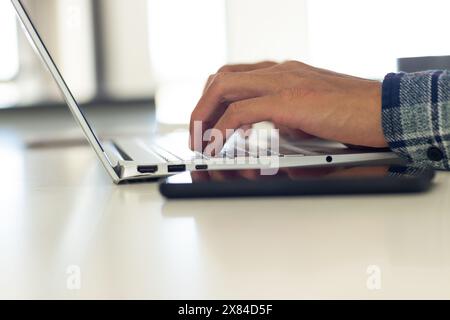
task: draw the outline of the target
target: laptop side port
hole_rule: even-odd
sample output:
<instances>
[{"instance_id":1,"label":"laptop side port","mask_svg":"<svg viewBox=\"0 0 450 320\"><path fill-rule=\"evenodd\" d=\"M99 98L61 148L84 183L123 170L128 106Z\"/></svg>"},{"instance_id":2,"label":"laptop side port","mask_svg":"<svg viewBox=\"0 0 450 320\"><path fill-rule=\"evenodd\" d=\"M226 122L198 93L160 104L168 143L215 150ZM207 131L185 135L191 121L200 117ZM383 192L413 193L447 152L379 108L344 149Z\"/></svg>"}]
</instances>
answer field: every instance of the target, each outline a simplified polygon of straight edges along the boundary
<instances>
[{"instance_id":1,"label":"laptop side port","mask_svg":"<svg viewBox=\"0 0 450 320\"><path fill-rule=\"evenodd\" d=\"M171 173L178 172L182 172L186 171L186 165L168 165L168 172Z\"/></svg>"},{"instance_id":2,"label":"laptop side port","mask_svg":"<svg viewBox=\"0 0 450 320\"><path fill-rule=\"evenodd\" d=\"M137 170L138 172L143 174L156 173L158 170L158 166L154 165L155 166L138 166Z\"/></svg>"},{"instance_id":3,"label":"laptop side port","mask_svg":"<svg viewBox=\"0 0 450 320\"><path fill-rule=\"evenodd\" d=\"M196 165L195 168L197 170L208 170L208 165Z\"/></svg>"}]
</instances>

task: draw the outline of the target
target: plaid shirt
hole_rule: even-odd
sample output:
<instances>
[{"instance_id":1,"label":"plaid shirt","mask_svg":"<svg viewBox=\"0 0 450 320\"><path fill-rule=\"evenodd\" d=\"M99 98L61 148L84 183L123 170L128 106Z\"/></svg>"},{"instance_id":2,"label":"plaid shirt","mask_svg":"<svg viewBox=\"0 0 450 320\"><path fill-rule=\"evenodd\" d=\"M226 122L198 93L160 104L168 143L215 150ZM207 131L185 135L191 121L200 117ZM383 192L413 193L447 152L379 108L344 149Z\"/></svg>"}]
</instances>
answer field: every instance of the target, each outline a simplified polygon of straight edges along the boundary
<instances>
[{"instance_id":1,"label":"plaid shirt","mask_svg":"<svg viewBox=\"0 0 450 320\"><path fill-rule=\"evenodd\" d=\"M383 83L382 108L382 119L384 132L391 149L401 157L414 165L446 170L450 170L450 71L428 71L417 73L392 73L387 75Z\"/></svg>"}]
</instances>

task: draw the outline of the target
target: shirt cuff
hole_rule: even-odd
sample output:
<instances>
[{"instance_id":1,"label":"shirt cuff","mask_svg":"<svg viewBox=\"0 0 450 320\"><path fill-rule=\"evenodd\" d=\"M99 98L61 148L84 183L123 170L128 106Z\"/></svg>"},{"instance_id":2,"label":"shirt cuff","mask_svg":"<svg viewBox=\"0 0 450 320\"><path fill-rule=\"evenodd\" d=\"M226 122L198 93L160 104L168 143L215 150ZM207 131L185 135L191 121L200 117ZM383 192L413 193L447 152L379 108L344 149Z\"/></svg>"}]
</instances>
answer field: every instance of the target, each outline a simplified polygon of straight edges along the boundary
<instances>
[{"instance_id":1,"label":"shirt cuff","mask_svg":"<svg viewBox=\"0 0 450 320\"><path fill-rule=\"evenodd\" d=\"M436 71L429 71L409 74L403 73L390 73L384 78L382 89L382 122L385 137L392 151L408 162L418 166L449 170L449 137L445 134L449 129L450 119L448 119L449 101L444 101L438 96L446 82L440 83L440 78L444 73L448 76L448 72Z\"/></svg>"}]
</instances>

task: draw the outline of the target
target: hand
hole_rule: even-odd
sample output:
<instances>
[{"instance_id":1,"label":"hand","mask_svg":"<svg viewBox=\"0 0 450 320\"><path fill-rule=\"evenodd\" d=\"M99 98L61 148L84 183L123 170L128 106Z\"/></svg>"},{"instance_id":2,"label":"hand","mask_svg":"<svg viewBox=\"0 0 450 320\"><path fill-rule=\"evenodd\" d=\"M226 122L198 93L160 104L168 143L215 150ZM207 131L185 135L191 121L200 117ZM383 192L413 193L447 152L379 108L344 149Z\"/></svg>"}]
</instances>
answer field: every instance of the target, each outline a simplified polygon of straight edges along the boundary
<instances>
[{"instance_id":1,"label":"hand","mask_svg":"<svg viewBox=\"0 0 450 320\"><path fill-rule=\"evenodd\" d=\"M381 82L368 80L341 74L317 68L295 61L282 63L264 62L258 64L226 66L220 69L218 73L210 77L206 85L204 92L191 116L191 148L195 145L192 141L203 137L194 137L194 122L202 121L203 132L212 128L220 130L225 138L227 129L236 129L264 121L271 121L279 127L293 131L347 144L372 147L386 147L387 143L384 137L381 120Z\"/></svg>"}]
</instances>

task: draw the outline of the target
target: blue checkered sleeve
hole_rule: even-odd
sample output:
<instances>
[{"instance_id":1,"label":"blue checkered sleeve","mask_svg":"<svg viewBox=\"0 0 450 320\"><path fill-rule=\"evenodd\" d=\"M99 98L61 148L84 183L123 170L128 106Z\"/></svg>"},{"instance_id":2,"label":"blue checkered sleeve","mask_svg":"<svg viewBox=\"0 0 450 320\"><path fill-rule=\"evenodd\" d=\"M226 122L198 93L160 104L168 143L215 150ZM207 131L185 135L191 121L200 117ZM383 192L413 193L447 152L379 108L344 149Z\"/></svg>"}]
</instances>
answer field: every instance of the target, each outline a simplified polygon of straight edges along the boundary
<instances>
[{"instance_id":1,"label":"blue checkered sleeve","mask_svg":"<svg viewBox=\"0 0 450 320\"><path fill-rule=\"evenodd\" d=\"M450 71L429 71L416 73L392 73L387 75L383 82L382 105L382 120L385 137L391 149L408 162L418 166L429 167L437 169L450 170Z\"/></svg>"}]
</instances>

